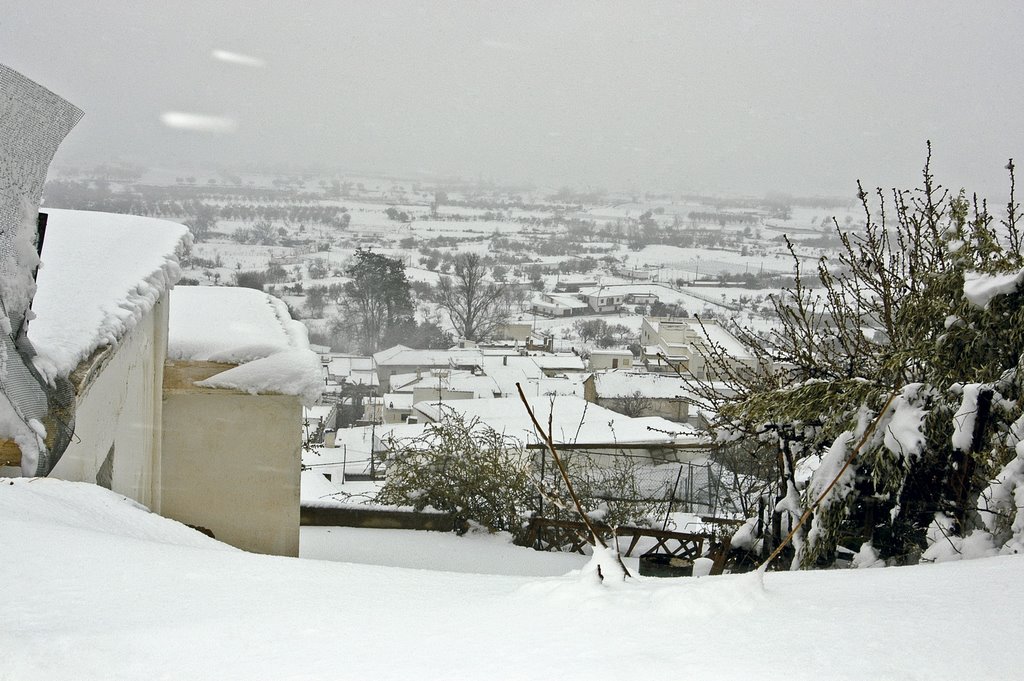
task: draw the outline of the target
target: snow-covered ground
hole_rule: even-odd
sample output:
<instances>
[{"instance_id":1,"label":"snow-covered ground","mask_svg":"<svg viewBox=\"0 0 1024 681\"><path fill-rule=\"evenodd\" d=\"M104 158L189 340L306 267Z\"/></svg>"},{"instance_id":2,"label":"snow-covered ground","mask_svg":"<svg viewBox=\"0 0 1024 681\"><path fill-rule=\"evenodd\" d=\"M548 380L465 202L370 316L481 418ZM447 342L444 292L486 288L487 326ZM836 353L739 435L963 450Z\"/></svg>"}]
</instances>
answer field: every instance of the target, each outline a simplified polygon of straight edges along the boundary
<instances>
[{"instance_id":1,"label":"snow-covered ground","mask_svg":"<svg viewBox=\"0 0 1024 681\"><path fill-rule=\"evenodd\" d=\"M745 256L736 251L720 249L690 248L662 245L648 245L638 252L626 252L626 265L630 267L643 268L664 268L661 279L684 278L688 279L698 276L712 277L724 272L735 274L767 272L772 273L789 273L793 270L792 257L781 252L765 256Z\"/></svg>"},{"instance_id":2,"label":"snow-covered ground","mask_svg":"<svg viewBox=\"0 0 1024 681\"><path fill-rule=\"evenodd\" d=\"M902 568L671 579L636 578L624 583L598 583L593 574L572 569L559 576L495 575L260 556L231 549L95 486L44 479L0 480L0 556L7 592L0 605L0 678L21 681L37 679L534 679L676 678L755 679L1011 679L1024 674L1018 648L1024 629L1018 606L1024 596L1024 557L1011 556ZM439 540L433 550L456 553L465 542L471 553L520 551L490 536ZM409 549L401 534L344 532L365 550L398 554Z\"/></svg>"},{"instance_id":3,"label":"snow-covered ground","mask_svg":"<svg viewBox=\"0 0 1024 681\"><path fill-rule=\"evenodd\" d=\"M428 531L372 529L341 527L304 527L301 531L300 556L304 558L370 565L477 574L524 576L559 576L584 567L589 557L574 553L542 552L513 545L510 535L479 533L460 537L454 534ZM639 561L627 558L628 566L635 570Z\"/></svg>"}]
</instances>

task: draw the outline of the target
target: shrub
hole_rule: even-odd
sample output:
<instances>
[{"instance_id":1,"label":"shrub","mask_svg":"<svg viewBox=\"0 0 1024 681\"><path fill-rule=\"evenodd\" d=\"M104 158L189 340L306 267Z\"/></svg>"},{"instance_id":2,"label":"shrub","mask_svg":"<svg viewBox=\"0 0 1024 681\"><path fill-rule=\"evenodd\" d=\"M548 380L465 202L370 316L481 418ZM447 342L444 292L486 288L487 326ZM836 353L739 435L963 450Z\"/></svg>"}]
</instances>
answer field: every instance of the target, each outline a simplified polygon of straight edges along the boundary
<instances>
[{"instance_id":1,"label":"shrub","mask_svg":"<svg viewBox=\"0 0 1024 681\"><path fill-rule=\"evenodd\" d=\"M501 434L474 419L466 422L449 410L439 423L433 424L419 437L407 440L389 440L385 457L388 478L375 499L379 503L393 505L412 505L417 511L429 508L452 513L459 517L479 524L492 531L507 531L519 537L524 529L524 520L534 508L537 494L531 476L529 456L518 440Z\"/></svg>"}]
</instances>

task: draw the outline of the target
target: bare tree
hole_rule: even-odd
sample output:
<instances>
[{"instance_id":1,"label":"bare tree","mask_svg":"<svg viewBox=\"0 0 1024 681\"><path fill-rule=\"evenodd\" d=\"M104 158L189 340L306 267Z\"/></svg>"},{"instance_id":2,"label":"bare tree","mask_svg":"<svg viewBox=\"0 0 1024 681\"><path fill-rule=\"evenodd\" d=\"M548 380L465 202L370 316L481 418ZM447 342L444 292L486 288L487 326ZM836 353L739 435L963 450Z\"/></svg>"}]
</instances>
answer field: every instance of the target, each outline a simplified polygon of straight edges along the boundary
<instances>
[{"instance_id":1,"label":"bare tree","mask_svg":"<svg viewBox=\"0 0 1024 681\"><path fill-rule=\"evenodd\" d=\"M474 252L457 256L454 265L454 276L441 276L438 286L438 303L447 313L457 334L468 340L481 340L492 334L496 328L509 319L510 301L507 284L484 280L487 270L480 256Z\"/></svg>"},{"instance_id":2,"label":"bare tree","mask_svg":"<svg viewBox=\"0 0 1024 681\"><path fill-rule=\"evenodd\" d=\"M617 398L607 406L613 410L627 416L634 418L642 416L652 408L653 404L652 400L646 397L639 389L630 394Z\"/></svg>"}]
</instances>

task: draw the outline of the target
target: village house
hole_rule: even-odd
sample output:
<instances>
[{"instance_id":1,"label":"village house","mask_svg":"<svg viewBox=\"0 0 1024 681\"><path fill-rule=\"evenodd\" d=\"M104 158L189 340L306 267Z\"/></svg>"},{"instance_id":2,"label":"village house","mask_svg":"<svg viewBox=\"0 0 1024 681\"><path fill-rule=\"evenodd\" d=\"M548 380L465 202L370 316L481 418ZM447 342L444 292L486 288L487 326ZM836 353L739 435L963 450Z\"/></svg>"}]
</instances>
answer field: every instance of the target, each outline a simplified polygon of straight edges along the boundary
<instances>
[{"instance_id":1,"label":"village house","mask_svg":"<svg viewBox=\"0 0 1024 681\"><path fill-rule=\"evenodd\" d=\"M577 293L582 289L597 286L598 282L597 278L591 275L560 275L555 283L554 290L557 293Z\"/></svg>"},{"instance_id":2,"label":"village house","mask_svg":"<svg viewBox=\"0 0 1024 681\"><path fill-rule=\"evenodd\" d=\"M291 319L284 302L254 289L230 287L178 287L171 291L167 354L163 393L161 513L191 525L207 528L222 541L253 551L283 555L298 555L299 501L303 404L313 405L323 388L320 358L309 350L305 326Z\"/></svg>"},{"instance_id":3,"label":"village house","mask_svg":"<svg viewBox=\"0 0 1024 681\"><path fill-rule=\"evenodd\" d=\"M621 289L617 290L609 287L599 287L597 288L587 289L580 291L580 296L586 300L587 304L591 311L600 314L620 311L625 301L625 294Z\"/></svg>"},{"instance_id":4,"label":"village house","mask_svg":"<svg viewBox=\"0 0 1024 681\"><path fill-rule=\"evenodd\" d=\"M319 404L311 407L303 407L303 424L304 442L309 443L322 443L326 440L333 437L337 426L337 404Z\"/></svg>"},{"instance_id":5,"label":"village house","mask_svg":"<svg viewBox=\"0 0 1024 681\"><path fill-rule=\"evenodd\" d=\"M484 363L484 373L498 384L502 396L515 395L515 383L536 382L543 378L545 374L538 364L529 355L518 352L514 354L490 355L485 352L483 359Z\"/></svg>"},{"instance_id":6,"label":"village house","mask_svg":"<svg viewBox=\"0 0 1024 681\"><path fill-rule=\"evenodd\" d=\"M620 266L614 269L614 273L618 276L633 281L650 281L652 277L651 270L641 268Z\"/></svg>"},{"instance_id":7,"label":"village house","mask_svg":"<svg viewBox=\"0 0 1024 681\"><path fill-rule=\"evenodd\" d=\"M625 294L625 303L631 305L651 305L659 301L659 296L652 292L633 292Z\"/></svg>"},{"instance_id":8,"label":"village house","mask_svg":"<svg viewBox=\"0 0 1024 681\"><path fill-rule=\"evenodd\" d=\"M473 348L444 350L424 350L414 349L401 345L397 345L375 353L373 357L380 385L387 386L391 376L398 374L406 374L433 369L453 369L480 370L483 364L481 350Z\"/></svg>"},{"instance_id":9,"label":"village house","mask_svg":"<svg viewBox=\"0 0 1024 681\"><path fill-rule=\"evenodd\" d=\"M534 362L547 377L555 377L570 374L579 374L585 371L585 362L579 355L572 353L531 353L527 357Z\"/></svg>"},{"instance_id":10,"label":"village house","mask_svg":"<svg viewBox=\"0 0 1024 681\"><path fill-rule=\"evenodd\" d=\"M421 424L390 423L361 426L340 429L334 442L304 449L302 454L301 501L303 506L313 504L339 492L339 487L323 484L324 479L334 483L342 483L348 480L369 480L378 478L385 472L384 457L389 440L414 438L422 434L425 426Z\"/></svg>"},{"instance_id":11,"label":"village house","mask_svg":"<svg viewBox=\"0 0 1024 681\"><path fill-rule=\"evenodd\" d=\"M335 426L345 425L363 418L363 411L367 406L367 400L380 394L380 384L373 357L330 352L320 353L324 374L324 387L321 401L336 406Z\"/></svg>"},{"instance_id":12,"label":"village house","mask_svg":"<svg viewBox=\"0 0 1024 681\"><path fill-rule=\"evenodd\" d=\"M390 377L389 392L384 395L374 412L382 423L406 422L412 414L413 403L427 401L441 402L470 399L485 399L516 396L520 385L528 395L551 394L576 394L581 392L581 378L574 382L569 381L566 376L582 377L582 361L577 355L537 353L508 355L483 355L483 368L472 371L453 369L427 369L408 374L397 374Z\"/></svg>"},{"instance_id":13,"label":"village house","mask_svg":"<svg viewBox=\"0 0 1024 681\"><path fill-rule=\"evenodd\" d=\"M127 215L58 210L38 211L43 177L57 145L82 113L35 83L0 64L0 271L3 281L3 315L11 333L3 335L6 368L0 410L0 474L50 477L104 486L166 516L204 529L223 541L251 551L297 556L301 406L313 403L324 385L319 357L309 349L304 326L291 320L284 303L252 289L171 289L181 276L177 256L191 245L187 227L171 222Z\"/></svg>"},{"instance_id":14,"label":"village house","mask_svg":"<svg viewBox=\"0 0 1024 681\"><path fill-rule=\"evenodd\" d=\"M699 428L702 424L699 411L695 408L691 411L691 407L699 403L699 399L688 388L685 381L674 375L643 372L619 371L608 371L591 374L584 382L584 396L587 401L618 412L633 416L658 416L674 422L686 423Z\"/></svg>"},{"instance_id":15,"label":"village house","mask_svg":"<svg viewBox=\"0 0 1024 681\"><path fill-rule=\"evenodd\" d=\"M574 295L569 294L547 293L542 292L535 295L531 302L531 312L550 317L566 317L587 314L591 310L587 302Z\"/></svg>"},{"instance_id":16,"label":"village house","mask_svg":"<svg viewBox=\"0 0 1024 681\"><path fill-rule=\"evenodd\" d=\"M49 477L97 483L138 501L158 513L207 530L224 541L257 552L298 555L298 477L302 436L299 427L303 402L313 402L322 384L319 359L305 345L305 331L293 325L283 303L252 289L183 287L170 291L178 275L175 253L188 237L186 228L173 223L131 216L51 210L34 308L37 315L28 330L47 374L70 376L75 389L74 436Z\"/></svg>"},{"instance_id":17,"label":"village house","mask_svg":"<svg viewBox=\"0 0 1024 681\"><path fill-rule=\"evenodd\" d=\"M492 335L492 341L510 341L520 344L524 344L528 342L533 334L533 325L529 322L507 322L496 327Z\"/></svg>"},{"instance_id":18,"label":"village house","mask_svg":"<svg viewBox=\"0 0 1024 681\"><path fill-rule=\"evenodd\" d=\"M501 395L501 390L493 378L487 375L481 370L474 371L447 369L418 370L411 374L396 374L390 378L390 394L435 393L458 393L470 397L490 398Z\"/></svg>"},{"instance_id":19,"label":"village house","mask_svg":"<svg viewBox=\"0 0 1024 681\"><path fill-rule=\"evenodd\" d=\"M366 356L329 352L321 355L321 360L324 365L327 386L345 384L355 385L362 385L375 388L379 386L379 380L374 362L372 357Z\"/></svg>"},{"instance_id":20,"label":"village house","mask_svg":"<svg viewBox=\"0 0 1024 681\"><path fill-rule=\"evenodd\" d=\"M627 369L633 367L634 357L630 350L620 349L596 349L591 351L587 362L589 371L599 371L617 369Z\"/></svg>"},{"instance_id":21,"label":"village house","mask_svg":"<svg viewBox=\"0 0 1024 681\"><path fill-rule=\"evenodd\" d=\"M369 423L405 423L412 416L413 392L391 392L379 397L370 398L365 405L363 420Z\"/></svg>"},{"instance_id":22,"label":"village house","mask_svg":"<svg viewBox=\"0 0 1024 681\"><path fill-rule=\"evenodd\" d=\"M650 371L676 374L681 373L698 379L714 381L725 379L706 367L705 356L713 347L717 347L727 359L730 365L739 370L757 371L760 367L757 360L751 351L747 348L726 329L715 321L700 321L688 318L643 317L640 342L642 348L641 363Z\"/></svg>"}]
</instances>

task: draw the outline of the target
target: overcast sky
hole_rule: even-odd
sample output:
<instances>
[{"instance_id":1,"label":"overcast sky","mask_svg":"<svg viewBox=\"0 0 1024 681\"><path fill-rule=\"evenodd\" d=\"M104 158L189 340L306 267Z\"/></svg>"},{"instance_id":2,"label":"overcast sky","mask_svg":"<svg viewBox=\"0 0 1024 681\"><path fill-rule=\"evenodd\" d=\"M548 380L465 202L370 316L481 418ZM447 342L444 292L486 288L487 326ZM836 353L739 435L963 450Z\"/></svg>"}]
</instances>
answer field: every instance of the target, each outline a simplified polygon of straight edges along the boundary
<instances>
[{"instance_id":1,"label":"overcast sky","mask_svg":"<svg viewBox=\"0 0 1024 681\"><path fill-rule=\"evenodd\" d=\"M934 142L934 169L942 182L995 195L1006 190L1004 165L1010 155L1024 160L1024 3L725 3L401 2L197 0L13 0L0 15L0 60L72 101L87 113L58 155L58 163L129 159L149 164L267 161L408 174L426 173L552 185L759 195L766 192L853 195L858 177L873 187L916 183L929 139ZM175 112L215 117L210 130L196 130Z\"/></svg>"}]
</instances>

